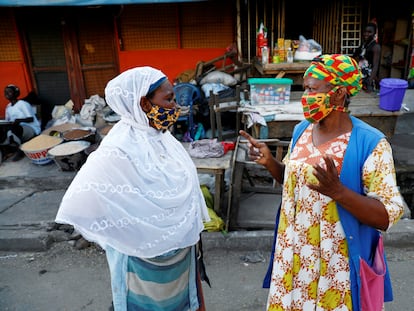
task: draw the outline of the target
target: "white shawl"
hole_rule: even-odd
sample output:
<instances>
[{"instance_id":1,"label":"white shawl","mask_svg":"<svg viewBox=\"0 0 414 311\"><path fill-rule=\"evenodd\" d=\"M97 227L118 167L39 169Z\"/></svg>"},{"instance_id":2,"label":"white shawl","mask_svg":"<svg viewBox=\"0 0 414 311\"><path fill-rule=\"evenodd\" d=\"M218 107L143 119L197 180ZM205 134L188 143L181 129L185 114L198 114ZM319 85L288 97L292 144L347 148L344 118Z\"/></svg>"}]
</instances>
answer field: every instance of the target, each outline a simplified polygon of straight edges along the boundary
<instances>
[{"instance_id":1,"label":"white shawl","mask_svg":"<svg viewBox=\"0 0 414 311\"><path fill-rule=\"evenodd\" d=\"M140 99L147 94L150 85L166 75L160 71L147 66L128 70L109 82L105 90L106 101L113 110L121 116L121 120L114 126L95 152L91 153L65 193L56 217L56 223L70 223L86 239L97 243L105 249L108 245L120 252L132 256L150 258L174 249L187 247L196 244L204 227L202 222L209 220L208 212L200 187L196 169L190 157L179 141L174 138L169 131L163 133L149 126L147 117L140 107Z\"/></svg>"}]
</instances>

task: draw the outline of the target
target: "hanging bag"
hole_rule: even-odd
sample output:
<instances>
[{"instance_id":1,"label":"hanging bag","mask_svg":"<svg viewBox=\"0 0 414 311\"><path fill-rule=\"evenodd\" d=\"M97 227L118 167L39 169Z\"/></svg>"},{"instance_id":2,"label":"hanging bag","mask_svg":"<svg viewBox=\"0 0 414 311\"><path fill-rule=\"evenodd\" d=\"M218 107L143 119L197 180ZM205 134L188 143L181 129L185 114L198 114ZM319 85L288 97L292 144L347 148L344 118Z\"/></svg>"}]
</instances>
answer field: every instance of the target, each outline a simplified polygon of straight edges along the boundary
<instances>
[{"instance_id":1,"label":"hanging bag","mask_svg":"<svg viewBox=\"0 0 414 311\"><path fill-rule=\"evenodd\" d=\"M384 253L383 238L381 234L375 251L373 262L371 267L364 259L360 258L360 267L361 289L361 311L377 311L383 309L384 299L384 280L386 271L386 267L384 257Z\"/></svg>"}]
</instances>

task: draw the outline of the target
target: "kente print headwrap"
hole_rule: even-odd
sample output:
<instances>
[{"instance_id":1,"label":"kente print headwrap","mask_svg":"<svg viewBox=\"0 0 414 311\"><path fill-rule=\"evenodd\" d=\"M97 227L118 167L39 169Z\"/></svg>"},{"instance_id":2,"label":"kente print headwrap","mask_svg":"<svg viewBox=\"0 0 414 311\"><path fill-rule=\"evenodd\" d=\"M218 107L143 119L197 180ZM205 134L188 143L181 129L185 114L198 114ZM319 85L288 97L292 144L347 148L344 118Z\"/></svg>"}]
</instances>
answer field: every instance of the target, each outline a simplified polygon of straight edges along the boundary
<instances>
[{"instance_id":1,"label":"kente print headwrap","mask_svg":"<svg viewBox=\"0 0 414 311\"><path fill-rule=\"evenodd\" d=\"M311 77L328 82L335 86L345 86L348 92L352 96L356 95L362 87L362 75L357 63L353 58L346 55L338 54L334 54L330 55L326 54L313 59L309 67L304 74L304 77Z\"/></svg>"}]
</instances>

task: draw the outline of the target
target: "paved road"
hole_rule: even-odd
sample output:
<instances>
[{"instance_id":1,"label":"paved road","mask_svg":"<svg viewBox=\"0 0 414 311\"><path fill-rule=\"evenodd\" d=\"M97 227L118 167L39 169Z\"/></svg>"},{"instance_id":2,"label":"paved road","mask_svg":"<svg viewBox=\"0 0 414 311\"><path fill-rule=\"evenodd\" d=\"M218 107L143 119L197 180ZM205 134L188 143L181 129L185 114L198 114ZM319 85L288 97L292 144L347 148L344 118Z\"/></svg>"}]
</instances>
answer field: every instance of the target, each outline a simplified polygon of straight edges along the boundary
<instances>
[{"instance_id":1,"label":"paved road","mask_svg":"<svg viewBox=\"0 0 414 311\"><path fill-rule=\"evenodd\" d=\"M111 299L109 276L104 253L98 248L94 246L78 251L67 242L53 244L51 249L45 252L33 253L29 252L0 252L0 310L7 311L81 311L106 311L110 305ZM205 261L208 274L212 283L212 289L203 283L206 302L208 311L264 311L266 302L267 290L261 288L262 278L266 270L268 262L268 252L264 250L225 250L216 248L205 252ZM414 277L414 245L404 247L394 247L386 246L389 262L389 266L394 286L395 301L386 305L386 311L407 311L414 310L412 291L412 281ZM256 264L249 261L260 260Z\"/></svg>"}]
</instances>

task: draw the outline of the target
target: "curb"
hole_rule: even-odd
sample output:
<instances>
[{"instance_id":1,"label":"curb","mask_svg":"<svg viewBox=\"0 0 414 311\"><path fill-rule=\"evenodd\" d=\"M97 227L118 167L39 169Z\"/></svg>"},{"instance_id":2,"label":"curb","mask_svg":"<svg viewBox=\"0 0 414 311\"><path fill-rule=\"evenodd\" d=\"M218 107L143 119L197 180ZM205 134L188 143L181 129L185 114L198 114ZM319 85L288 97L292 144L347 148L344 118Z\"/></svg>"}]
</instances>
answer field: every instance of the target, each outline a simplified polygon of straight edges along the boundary
<instances>
[{"instance_id":1,"label":"curb","mask_svg":"<svg viewBox=\"0 0 414 311\"><path fill-rule=\"evenodd\" d=\"M10 228L3 226L0 227L0 251L11 251L20 252L31 251L35 252L48 250L53 243L65 241L69 241L69 234L59 230L51 231L47 231L48 224L33 224L29 226L22 226ZM267 251L271 251L273 240L273 230L260 230L256 231L235 231L226 233L222 232L202 232L201 236L204 250L206 251L220 248L218 249L229 251L235 250L250 251L260 250ZM386 233L384 233L384 245L394 247L409 246L414 246L414 219L402 219Z\"/></svg>"},{"instance_id":2,"label":"curb","mask_svg":"<svg viewBox=\"0 0 414 311\"><path fill-rule=\"evenodd\" d=\"M229 250L262 250L271 251L273 240L273 230L264 230L262 231L236 231L227 233L215 232L203 232L202 235L203 249L210 249L219 248ZM384 245L392 247L410 246L414 246L414 219L403 218L386 233L383 233L384 241Z\"/></svg>"}]
</instances>

